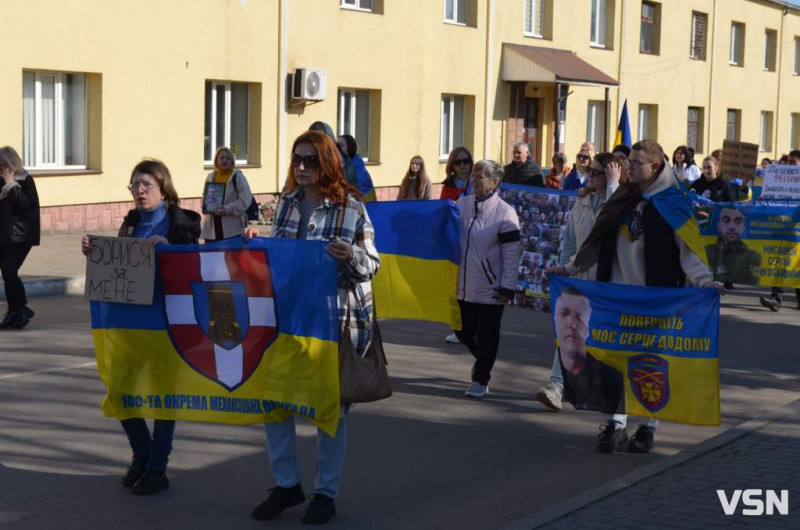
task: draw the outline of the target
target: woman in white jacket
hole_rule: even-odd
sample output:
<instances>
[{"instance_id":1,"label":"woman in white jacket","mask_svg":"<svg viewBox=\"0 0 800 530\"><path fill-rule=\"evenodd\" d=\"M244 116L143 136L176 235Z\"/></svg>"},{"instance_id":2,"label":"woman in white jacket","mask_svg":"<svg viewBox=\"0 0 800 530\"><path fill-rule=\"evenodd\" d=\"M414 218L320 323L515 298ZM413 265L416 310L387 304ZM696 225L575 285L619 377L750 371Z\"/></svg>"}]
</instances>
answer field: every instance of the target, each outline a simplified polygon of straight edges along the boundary
<instances>
[{"instance_id":1,"label":"woman in white jacket","mask_svg":"<svg viewBox=\"0 0 800 530\"><path fill-rule=\"evenodd\" d=\"M574 205L567 226L562 253L558 265L563 266L570 262L589 234L601 208L606 201L616 190L620 183L627 180L627 172L617 157L610 153L600 153L594 157L590 168L587 187L579 191L579 196ZM558 411L562 410L563 377L557 349L556 349L549 383L539 389L536 395L537 400L550 409ZM596 280L596 264L585 273L577 276L582 279Z\"/></svg>"},{"instance_id":2,"label":"woman in white jacket","mask_svg":"<svg viewBox=\"0 0 800 530\"><path fill-rule=\"evenodd\" d=\"M230 148L223 146L217 149L214 158L215 171L211 171L204 182L208 183L224 184L224 193L221 207L212 213L204 210L202 222L202 238L207 242L222 240L242 235L247 225L246 211L254 200L247 180L242 172L235 168L235 157Z\"/></svg>"}]
</instances>

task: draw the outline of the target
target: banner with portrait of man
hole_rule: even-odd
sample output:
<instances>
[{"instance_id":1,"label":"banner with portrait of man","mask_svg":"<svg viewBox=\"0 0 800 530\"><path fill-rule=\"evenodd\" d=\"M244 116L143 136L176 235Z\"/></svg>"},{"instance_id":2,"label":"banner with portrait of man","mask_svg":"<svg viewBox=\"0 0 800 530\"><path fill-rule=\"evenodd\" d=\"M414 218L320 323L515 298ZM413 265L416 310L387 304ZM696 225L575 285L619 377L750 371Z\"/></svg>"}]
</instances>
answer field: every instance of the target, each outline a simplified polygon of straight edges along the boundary
<instances>
[{"instance_id":1,"label":"banner with portrait of man","mask_svg":"<svg viewBox=\"0 0 800 530\"><path fill-rule=\"evenodd\" d=\"M699 425L719 425L721 420L718 372L719 293L714 289L641 287L588 281L552 275L550 279L550 293L555 337L564 380L564 399L580 410L630 414Z\"/></svg>"}]
</instances>

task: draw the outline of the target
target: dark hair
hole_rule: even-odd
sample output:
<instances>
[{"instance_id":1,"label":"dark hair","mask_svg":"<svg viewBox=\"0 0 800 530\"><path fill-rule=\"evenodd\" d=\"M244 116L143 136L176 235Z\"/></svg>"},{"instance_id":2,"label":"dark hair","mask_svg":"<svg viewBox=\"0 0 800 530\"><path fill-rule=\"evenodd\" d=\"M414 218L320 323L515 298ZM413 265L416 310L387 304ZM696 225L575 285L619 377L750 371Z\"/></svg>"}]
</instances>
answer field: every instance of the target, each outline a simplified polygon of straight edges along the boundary
<instances>
[{"instance_id":1,"label":"dark hair","mask_svg":"<svg viewBox=\"0 0 800 530\"><path fill-rule=\"evenodd\" d=\"M693 158L693 154L687 146L683 145L677 147L674 152L672 158L672 162L673 166L677 164L676 159L676 154L680 152L684 154L684 162L688 167L694 164Z\"/></svg>"},{"instance_id":2,"label":"dark hair","mask_svg":"<svg viewBox=\"0 0 800 530\"><path fill-rule=\"evenodd\" d=\"M348 134L344 134L339 136L339 138L343 138L345 140L347 147L347 156L351 159L355 157L357 153L357 143L354 137Z\"/></svg>"},{"instance_id":3,"label":"dark hair","mask_svg":"<svg viewBox=\"0 0 800 530\"><path fill-rule=\"evenodd\" d=\"M621 168L620 183L625 183L629 181L628 170L629 165L626 162L624 165L619 157L612 153L604 152L606 153L598 153L594 158L604 169L608 167L613 163L619 164Z\"/></svg>"},{"instance_id":4,"label":"dark hair","mask_svg":"<svg viewBox=\"0 0 800 530\"><path fill-rule=\"evenodd\" d=\"M762 164L766 162L767 164L771 164L772 162L772 160L770 158L766 157L764 157L761 161Z\"/></svg>"},{"instance_id":5,"label":"dark hair","mask_svg":"<svg viewBox=\"0 0 800 530\"><path fill-rule=\"evenodd\" d=\"M615 146L611 153L620 153L624 155L626 159L630 156L631 148L628 146L624 144L620 144L616 146Z\"/></svg>"},{"instance_id":6,"label":"dark hair","mask_svg":"<svg viewBox=\"0 0 800 530\"><path fill-rule=\"evenodd\" d=\"M453 149L449 154L445 169L446 173L446 178L442 185L452 187L454 186L455 176L454 162L460 153L466 153L469 159L469 172L472 172L474 161L472 154L466 147L461 146Z\"/></svg>"},{"instance_id":7,"label":"dark hair","mask_svg":"<svg viewBox=\"0 0 800 530\"><path fill-rule=\"evenodd\" d=\"M317 131L309 130L298 137L294 142L291 149L292 154L299 143L309 143L315 148L319 162L319 166L317 170L317 186L321 195L332 203L342 205L346 203L348 193L349 194L361 199L361 193L347 183L341 163L341 159L336 144L327 134ZM290 162L284 192L290 192L296 189L298 185L294 173L294 168Z\"/></svg>"},{"instance_id":8,"label":"dark hair","mask_svg":"<svg viewBox=\"0 0 800 530\"><path fill-rule=\"evenodd\" d=\"M791 150L788 155L789 158L794 159L797 161L800 161L800 150Z\"/></svg>"},{"instance_id":9,"label":"dark hair","mask_svg":"<svg viewBox=\"0 0 800 530\"><path fill-rule=\"evenodd\" d=\"M180 200L173 184L170 172L166 165L162 161L152 158L144 158L134 167L131 173L129 183L132 183L135 175L139 173L151 175L156 181L159 187L161 193L164 197L164 201L169 205L178 205Z\"/></svg>"},{"instance_id":10,"label":"dark hair","mask_svg":"<svg viewBox=\"0 0 800 530\"><path fill-rule=\"evenodd\" d=\"M414 162L415 158L419 160L420 168L416 182L416 188L415 192L417 198L420 198L421 189L424 181L428 180L428 178L425 167L424 159L418 155L414 155L409 162L409 167L401 183L399 196L403 198L407 197L407 194L410 178L413 174L410 166Z\"/></svg>"}]
</instances>

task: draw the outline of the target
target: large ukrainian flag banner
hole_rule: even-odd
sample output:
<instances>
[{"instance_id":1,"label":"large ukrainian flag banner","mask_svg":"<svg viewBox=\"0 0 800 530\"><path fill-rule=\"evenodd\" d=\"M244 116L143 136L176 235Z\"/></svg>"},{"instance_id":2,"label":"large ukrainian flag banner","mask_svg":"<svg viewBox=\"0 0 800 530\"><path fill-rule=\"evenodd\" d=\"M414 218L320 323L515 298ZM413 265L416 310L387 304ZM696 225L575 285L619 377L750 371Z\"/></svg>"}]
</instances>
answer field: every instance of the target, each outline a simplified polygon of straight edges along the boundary
<instances>
[{"instance_id":1,"label":"large ukrainian flag banner","mask_svg":"<svg viewBox=\"0 0 800 530\"><path fill-rule=\"evenodd\" d=\"M335 434L339 413L337 286L337 264L325 249L325 242L257 238L246 244L241 238L208 245L157 246L158 268L153 305L141 306L95 302L91 303L92 328L99 373L108 390L101 407L106 416L122 419L136 417L239 424L279 421L292 414L301 415L331 435Z\"/></svg>"},{"instance_id":2,"label":"large ukrainian flag banner","mask_svg":"<svg viewBox=\"0 0 800 530\"><path fill-rule=\"evenodd\" d=\"M718 341L719 313L719 294L714 289L641 287L587 281L552 275L550 283L554 327L565 380L565 394L573 397L573 404L580 409L613 411L698 425L719 425L721 421L719 392ZM622 402L608 403L613 398Z\"/></svg>"},{"instance_id":3,"label":"large ukrainian flag banner","mask_svg":"<svg viewBox=\"0 0 800 530\"><path fill-rule=\"evenodd\" d=\"M650 200L667 223L690 249L701 258L704 263L708 265L706 254L704 250L704 243L701 237L699 227L694 216L692 201L687 193L675 188L671 187L654 195L642 194L643 198Z\"/></svg>"},{"instance_id":4,"label":"large ukrainian flag banner","mask_svg":"<svg viewBox=\"0 0 800 530\"><path fill-rule=\"evenodd\" d=\"M372 281L376 312L380 318L396 318L422 320L445 323L456 329L461 329L460 313L456 298L459 257L458 213L454 202L445 200L372 202L366 204L370 218L374 226L376 247L381 256L382 263L381 270Z\"/></svg>"}]
</instances>

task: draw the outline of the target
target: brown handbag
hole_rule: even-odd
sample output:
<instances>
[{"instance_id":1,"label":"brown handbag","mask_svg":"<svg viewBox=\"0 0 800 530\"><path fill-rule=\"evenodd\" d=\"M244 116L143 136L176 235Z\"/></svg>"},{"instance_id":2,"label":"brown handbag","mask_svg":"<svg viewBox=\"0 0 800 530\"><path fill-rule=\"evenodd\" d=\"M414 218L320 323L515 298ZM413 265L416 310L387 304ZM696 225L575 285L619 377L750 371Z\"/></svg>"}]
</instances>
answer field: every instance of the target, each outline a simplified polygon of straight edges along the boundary
<instances>
[{"instance_id":1,"label":"brown handbag","mask_svg":"<svg viewBox=\"0 0 800 530\"><path fill-rule=\"evenodd\" d=\"M339 347L340 392L342 404L371 402L389 398L392 394L391 383L387 368L388 364L383 346L377 319L373 319L372 340L363 357L358 356L350 335L349 306L347 318L340 340Z\"/></svg>"}]
</instances>

